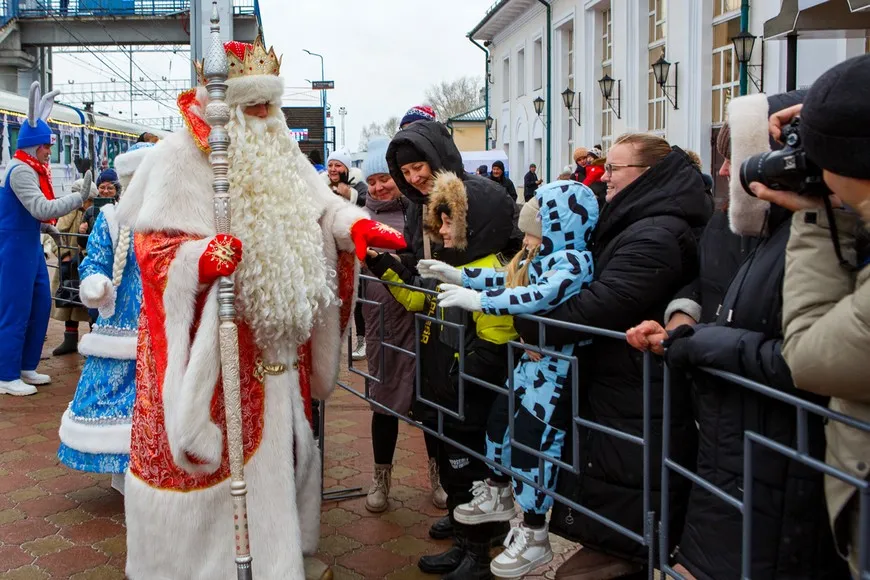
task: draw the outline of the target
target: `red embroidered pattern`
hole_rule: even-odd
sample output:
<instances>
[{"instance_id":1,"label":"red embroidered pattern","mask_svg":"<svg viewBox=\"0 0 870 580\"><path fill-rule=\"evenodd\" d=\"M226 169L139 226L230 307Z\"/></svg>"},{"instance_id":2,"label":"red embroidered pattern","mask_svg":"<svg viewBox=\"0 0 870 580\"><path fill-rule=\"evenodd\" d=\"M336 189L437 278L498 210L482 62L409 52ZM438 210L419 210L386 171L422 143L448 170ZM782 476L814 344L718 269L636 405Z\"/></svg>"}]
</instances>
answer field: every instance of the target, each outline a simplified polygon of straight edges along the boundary
<instances>
[{"instance_id":1,"label":"red embroidered pattern","mask_svg":"<svg viewBox=\"0 0 870 580\"><path fill-rule=\"evenodd\" d=\"M311 385L312 363L311 355L312 347L310 340L297 349L298 369L298 379L306 416L309 423L313 424Z\"/></svg>"},{"instance_id":2,"label":"red embroidered pattern","mask_svg":"<svg viewBox=\"0 0 870 580\"><path fill-rule=\"evenodd\" d=\"M196 88L184 92L179 95L177 102L181 116L184 120L188 130L193 137L198 147L204 152L208 153L210 149L208 142L211 126L200 116L203 112L201 103L196 99Z\"/></svg>"},{"instance_id":3,"label":"red embroidered pattern","mask_svg":"<svg viewBox=\"0 0 870 580\"><path fill-rule=\"evenodd\" d=\"M339 251L337 263L338 289L338 296L341 300L340 317L340 331L342 335L347 327L350 317L356 280L355 271L355 262L356 258L354 254L349 252Z\"/></svg>"},{"instance_id":4,"label":"red embroidered pattern","mask_svg":"<svg viewBox=\"0 0 870 580\"><path fill-rule=\"evenodd\" d=\"M227 447L225 442L221 467L214 474L189 474L178 467L172 457L165 429L162 395L163 379L167 364L167 345L163 299L170 264L181 244L195 239L189 236L154 233L135 235L135 251L142 273L143 305L139 328L137 359L137 393L133 416L130 468L133 474L153 487L181 491L189 491L214 486L230 476ZM263 385L254 379L253 371L259 354L250 331L244 323L238 322L244 454L246 461L255 453L262 439L264 423L265 393ZM222 386L219 378L211 403L211 420L226 434ZM202 306L204 293L196 306L197 318Z\"/></svg>"}]
</instances>

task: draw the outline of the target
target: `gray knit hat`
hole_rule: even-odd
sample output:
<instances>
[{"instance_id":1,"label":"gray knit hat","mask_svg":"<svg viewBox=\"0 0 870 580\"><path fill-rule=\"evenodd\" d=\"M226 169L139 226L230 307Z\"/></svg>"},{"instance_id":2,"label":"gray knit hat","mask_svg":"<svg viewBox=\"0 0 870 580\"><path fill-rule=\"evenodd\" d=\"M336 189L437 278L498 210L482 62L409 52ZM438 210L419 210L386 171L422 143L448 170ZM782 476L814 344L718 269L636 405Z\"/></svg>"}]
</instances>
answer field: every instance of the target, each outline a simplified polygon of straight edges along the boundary
<instances>
[{"instance_id":1,"label":"gray knit hat","mask_svg":"<svg viewBox=\"0 0 870 580\"><path fill-rule=\"evenodd\" d=\"M536 197L533 197L522 205L518 221L518 227L523 233L530 234L539 238L542 238L542 222L539 216L539 203Z\"/></svg>"}]
</instances>

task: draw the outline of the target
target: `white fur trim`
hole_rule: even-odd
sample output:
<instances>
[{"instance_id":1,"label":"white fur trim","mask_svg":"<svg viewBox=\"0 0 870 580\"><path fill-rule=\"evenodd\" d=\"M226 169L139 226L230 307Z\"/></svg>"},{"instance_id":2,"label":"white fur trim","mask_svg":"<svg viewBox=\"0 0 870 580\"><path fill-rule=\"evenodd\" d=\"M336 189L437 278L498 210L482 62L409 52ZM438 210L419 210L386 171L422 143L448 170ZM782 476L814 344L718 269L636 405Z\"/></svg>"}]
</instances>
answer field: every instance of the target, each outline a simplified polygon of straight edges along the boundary
<instances>
[{"instance_id":1,"label":"white fur trim","mask_svg":"<svg viewBox=\"0 0 870 580\"><path fill-rule=\"evenodd\" d=\"M102 425L78 422L72 416L68 407L62 415L59 431L59 435L61 442L72 449L83 453L100 454L130 454L131 423Z\"/></svg>"},{"instance_id":2,"label":"white fur trim","mask_svg":"<svg viewBox=\"0 0 870 580\"><path fill-rule=\"evenodd\" d=\"M369 219L368 213L362 208L356 206L336 196L338 203L329 204L326 208L321 224L326 231L331 233L334 238L333 243L337 245L339 249L353 252L355 249L351 235L351 229L354 223L361 219Z\"/></svg>"},{"instance_id":3,"label":"white fur trim","mask_svg":"<svg viewBox=\"0 0 870 580\"><path fill-rule=\"evenodd\" d=\"M672 315L677 312L681 312L689 316L694 319L696 323L700 322L702 310L700 304L688 298L679 298L671 301L666 309L664 317L664 324L667 325Z\"/></svg>"},{"instance_id":4,"label":"white fur trim","mask_svg":"<svg viewBox=\"0 0 870 580\"><path fill-rule=\"evenodd\" d=\"M212 171L206 154L198 148L187 130L171 134L153 147L136 172L128 190L122 196L118 209L119 225L133 224L136 232L179 231L198 237L209 238L215 234L213 208Z\"/></svg>"},{"instance_id":5,"label":"white fur trim","mask_svg":"<svg viewBox=\"0 0 870 580\"><path fill-rule=\"evenodd\" d=\"M314 552L318 538L320 491L319 456L301 406L297 372L290 371L278 376L267 376L263 438L258 449L245 465L251 553L257 577L270 580L302 580L304 576L303 552ZM127 521L127 556L126 573L130 580L235 580L232 504L228 479L210 488L182 492L151 487L128 471L125 487L125 510ZM285 362L291 370L294 357L273 357L270 353L270 360Z\"/></svg>"},{"instance_id":6,"label":"white fur trim","mask_svg":"<svg viewBox=\"0 0 870 580\"><path fill-rule=\"evenodd\" d=\"M101 211L108 226L113 249L117 247L118 237L120 229L117 216L116 205L112 204L104 207Z\"/></svg>"},{"instance_id":7,"label":"white fur trim","mask_svg":"<svg viewBox=\"0 0 870 580\"><path fill-rule=\"evenodd\" d=\"M129 177L133 175L152 148L150 147L144 147L115 156L114 167L120 177Z\"/></svg>"},{"instance_id":8,"label":"white fur trim","mask_svg":"<svg viewBox=\"0 0 870 580\"><path fill-rule=\"evenodd\" d=\"M731 139L731 164L734 169L729 188L729 218L731 230L736 234L743 236L763 236L770 206L769 202L758 199L744 191L739 176L739 170L744 160L753 155L770 150L768 128L769 106L766 94L757 94L737 98L730 101L728 108L728 115Z\"/></svg>"},{"instance_id":9,"label":"white fur trim","mask_svg":"<svg viewBox=\"0 0 870 580\"><path fill-rule=\"evenodd\" d=\"M84 356L91 356L122 360L136 360L137 346L137 336L132 336L126 337L101 334L97 331L83 335L79 342L78 349L79 353Z\"/></svg>"},{"instance_id":10,"label":"white fur trim","mask_svg":"<svg viewBox=\"0 0 870 580\"><path fill-rule=\"evenodd\" d=\"M97 273L83 279L80 283L79 293L83 304L88 308L104 308L114 302L113 295L108 290L113 288L111 279L104 275Z\"/></svg>"},{"instance_id":11,"label":"white fur trim","mask_svg":"<svg viewBox=\"0 0 870 580\"><path fill-rule=\"evenodd\" d=\"M226 102L231 106L246 106L267 103L280 107L284 90L284 83L283 78L272 75L253 75L234 78L227 80Z\"/></svg>"},{"instance_id":12,"label":"white fur trim","mask_svg":"<svg viewBox=\"0 0 870 580\"><path fill-rule=\"evenodd\" d=\"M191 344L190 331L194 324L195 302L201 289L199 281L199 260L209 241L205 239L181 244L169 268L163 300L166 315L167 363L162 394L167 437L174 460L179 467L191 473L212 473L220 467L223 439L220 428L211 421L210 404L219 374L220 361L218 343L217 284L211 288L204 304L196 334ZM188 459L189 453L206 463L198 464Z\"/></svg>"}]
</instances>

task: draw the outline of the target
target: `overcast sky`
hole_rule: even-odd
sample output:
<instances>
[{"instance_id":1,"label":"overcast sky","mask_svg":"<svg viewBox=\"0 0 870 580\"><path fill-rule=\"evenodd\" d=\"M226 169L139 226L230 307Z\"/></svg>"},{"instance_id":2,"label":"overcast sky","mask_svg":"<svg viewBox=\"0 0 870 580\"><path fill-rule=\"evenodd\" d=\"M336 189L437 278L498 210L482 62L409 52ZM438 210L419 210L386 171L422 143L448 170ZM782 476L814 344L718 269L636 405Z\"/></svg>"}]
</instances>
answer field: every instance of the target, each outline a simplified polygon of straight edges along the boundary
<instances>
[{"instance_id":1,"label":"overcast sky","mask_svg":"<svg viewBox=\"0 0 870 580\"><path fill-rule=\"evenodd\" d=\"M305 87L305 79L320 79L320 60L304 53L303 48L324 55L326 80L334 80L336 89L328 92L340 147L341 137L338 107L346 107L347 148L354 152L358 148L360 129L372 121L381 122L392 115L400 116L411 106L422 102L426 88L432 84L466 75L484 76L484 54L467 40L466 35L483 17L494 0L441 0L437 3L414 0L323 0L316 2L293 0L260 0L266 42L283 55L282 74L288 87ZM71 78L81 82L99 81L128 74L129 61L120 55L95 57L89 54L56 55L55 64L56 87L63 89ZM135 57L134 82L143 77L187 78L189 55L143 54ZM174 113L167 107L145 102L133 104L139 118L168 116ZM95 104L97 110L124 117L129 116L129 103ZM287 105L305 103L297 100Z\"/></svg>"}]
</instances>

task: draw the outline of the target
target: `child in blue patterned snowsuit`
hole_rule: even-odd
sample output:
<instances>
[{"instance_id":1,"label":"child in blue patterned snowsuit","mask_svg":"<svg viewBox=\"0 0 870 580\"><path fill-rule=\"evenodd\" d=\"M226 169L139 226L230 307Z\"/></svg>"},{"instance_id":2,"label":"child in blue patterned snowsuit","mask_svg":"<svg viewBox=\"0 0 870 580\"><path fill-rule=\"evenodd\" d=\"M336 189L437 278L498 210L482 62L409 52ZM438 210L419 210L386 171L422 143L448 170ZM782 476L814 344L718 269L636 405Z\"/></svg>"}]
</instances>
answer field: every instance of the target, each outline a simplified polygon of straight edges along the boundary
<instances>
[{"instance_id":1,"label":"child in blue patterned snowsuit","mask_svg":"<svg viewBox=\"0 0 870 580\"><path fill-rule=\"evenodd\" d=\"M455 306L497 315L542 314L554 308L581 291L591 283L593 274L592 253L585 248L598 219L598 203L592 191L576 181L559 181L541 187L520 212L519 227L525 233L524 248L504 271L477 268L455 271L433 261L421 261L421 273L462 285L442 284L439 304L446 307ZM555 460L560 459L565 436L571 421L569 372L571 360L526 352L522 357L513 374L514 419L514 440ZM507 549L491 563L493 575L509 578L519 577L553 559L547 534L546 515L553 503L553 499L518 480L513 480L514 494L524 514L524 525L513 529L506 542ZM500 396L490 416L487 432L487 455L489 459L512 469L545 489L555 490L558 466L546 461L540 471L538 458L524 451L511 448L508 431L508 400ZM487 481L475 482L473 501L456 507L453 514L457 521L468 525L511 520L515 512L509 477L494 473ZM574 355L575 345L571 344L559 348L545 347L569 358Z\"/></svg>"}]
</instances>

